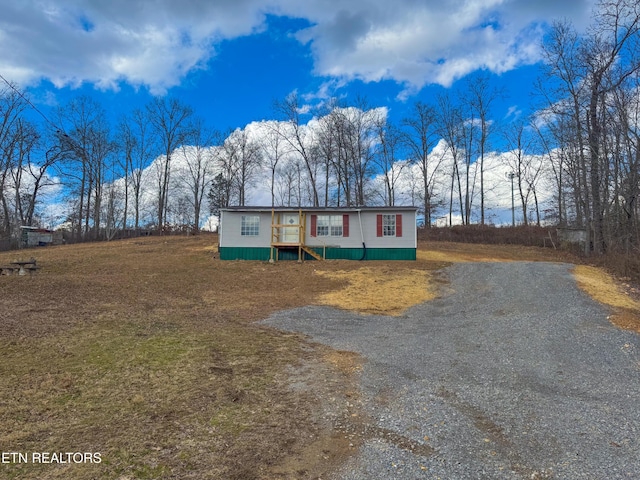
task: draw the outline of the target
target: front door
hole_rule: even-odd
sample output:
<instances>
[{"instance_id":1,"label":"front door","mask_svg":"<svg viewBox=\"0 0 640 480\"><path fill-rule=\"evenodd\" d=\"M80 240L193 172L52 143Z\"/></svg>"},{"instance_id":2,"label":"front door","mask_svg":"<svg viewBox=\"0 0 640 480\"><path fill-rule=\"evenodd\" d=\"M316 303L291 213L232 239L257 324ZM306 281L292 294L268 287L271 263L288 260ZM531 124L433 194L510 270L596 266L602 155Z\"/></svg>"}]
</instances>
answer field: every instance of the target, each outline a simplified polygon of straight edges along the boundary
<instances>
[{"instance_id":1,"label":"front door","mask_svg":"<svg viewBox=\"0 0 640 480\"><path fill-rule=\"evenodd\" d=\"M299 214L282 214L281 224L288 225L293 225L290 227L282 227L283 230L282 235L282 243L290 243L295 244L299 243Z\"/></svg>"}]
</instances>

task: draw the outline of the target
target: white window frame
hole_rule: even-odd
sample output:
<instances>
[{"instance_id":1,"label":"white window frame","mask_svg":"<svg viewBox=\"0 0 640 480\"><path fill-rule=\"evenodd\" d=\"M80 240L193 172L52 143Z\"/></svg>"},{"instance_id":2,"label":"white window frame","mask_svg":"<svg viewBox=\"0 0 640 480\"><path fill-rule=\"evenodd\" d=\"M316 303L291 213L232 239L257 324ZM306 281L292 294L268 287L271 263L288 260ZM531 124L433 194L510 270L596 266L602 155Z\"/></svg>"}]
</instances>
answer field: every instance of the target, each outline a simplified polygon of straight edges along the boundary
<instances>
[{"instance_id":1,"label":"white window frame","mask_svg":"<svg viewBox=\"0 0 640 480\"><path fill-rule=\"evenodd\" d=\"M397 225L396 214L382 214L382 225L383 237L395 237L397 230Z\"/></svg>"},{"instance_id":2,"label":"white window frame","mask_svg":"<svg viewBox=\"0 0 640 480\"><path fill-rule=\"evenodd\" d=\"M344 232L343 229L343 215L318 215L316 221L316 237L343 237Z\"/></svg>"},{"instance_id":3,"label":"white window frame","mask_svg":"<svg viewBox=\"0 0 640 480\"><path fill-rule=\"evenodd\" d=\"M260 228L260 215L243 215L241 219L241 236L259 236Z\"/></svg>"},{"instance_id":4,"label":"white window frame","mask_svg":"<svg viewBox=\"0 0 640 480\"><path fill-rule=\"evenodd\" d=\"M329 236L330 230L330 216L326 215L318 215L316 219L316 237L324 237Z\"/></svg>"}]
</instances>

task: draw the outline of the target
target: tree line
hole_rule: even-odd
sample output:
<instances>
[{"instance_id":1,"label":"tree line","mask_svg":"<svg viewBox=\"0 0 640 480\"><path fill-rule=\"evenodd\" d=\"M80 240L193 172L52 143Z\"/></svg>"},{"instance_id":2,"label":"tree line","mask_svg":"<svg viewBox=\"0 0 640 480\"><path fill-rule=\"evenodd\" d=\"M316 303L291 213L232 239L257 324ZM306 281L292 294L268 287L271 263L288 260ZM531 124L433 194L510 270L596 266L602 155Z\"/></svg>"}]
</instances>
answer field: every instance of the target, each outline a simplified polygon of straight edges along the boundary
<instances>
[{"instance_id":1,"label":"tree line","mask_svg":"<svg viewBox=\"0 0 640 480\"><path fill-rule=\"evenodd\" d=\"M637 196L639 187L638 181L640 126L640 36L640 7L637 2L628 0L602 0L595 11L592 25L585 34L579 34L571 24L565 21L555 23L544 45L546 71L545 80L539 83L538 90L546 102L546 109L540 116L539 126L547 133L543 136L547 152L553 152L548 161L555 175L558 217L561 223L572 222L585 228L594 251L601 253L611 247L621 247L626 250L639 243Z\"/></svg>"},{"instance_id":2,"label":"tree line","mask_svg":"<svg viewBox=\"0 0 640 480\"><path fill-rule=\"evenodd\" d=\"M617 247L628 249L640 242L638 223L640 86L639 6L630 0L600 0L588 31L579 34L568 21L554 23L542 46L545 72L534 85L537 101L535 113L528 118L514 115L501 122L492 117L494 107L504 93L492 87L487 73L479 72L468 78L456 92L449 91L427 102L414 102L405 118L393 124L385 107L373 107L362 97L349 102L333 99L311 113L296 93L274 102L274 120L253 123L240 130L215 132L195 115L191 107L172 97L156 98L110 125L103 106L83 95L58 108L53 117L39 125L27 119L28 102L12 84L0 90L0 237L14 238L22 225L30 226L45 222L39 215L47 191L54 189L65 197L63 218L59 219L74 240L110 239L124 230L156 229L162 231L179 226L198 230L202 216L228 206L249 204L256 189L269 192L271 205L296 206L352 206L406 203L417 204L428 228L436 215L465 224L490 222L488 202L494 190L496 159L505 182L511 181L523 224L547 222L585 229L595 252ZM553 197L541 205L539 192L553 189Z\"/></svg>"}]
</instances>

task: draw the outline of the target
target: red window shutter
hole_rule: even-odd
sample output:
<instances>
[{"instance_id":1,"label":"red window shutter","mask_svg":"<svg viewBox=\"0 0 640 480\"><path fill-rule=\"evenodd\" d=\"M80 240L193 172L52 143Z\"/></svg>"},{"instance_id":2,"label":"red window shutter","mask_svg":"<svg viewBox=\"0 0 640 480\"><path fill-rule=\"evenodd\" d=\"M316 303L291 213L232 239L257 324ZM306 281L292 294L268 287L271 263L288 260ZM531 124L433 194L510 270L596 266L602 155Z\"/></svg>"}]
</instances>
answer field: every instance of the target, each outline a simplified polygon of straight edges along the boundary
<instances>
[{"instance_id":1,"label":"red window shutter","mask_svg":"<svg viewBox=\"0 0 640 480\"><path fill-rule=\"evenodd\" d=\"M397 214L396 217L396 237L402 237L402 216L401 214Z\"/></svg>"},{"instance_id":2,"label":"red window shutter","mask_svg":"<svg viewBox=\"0 0 640 480\"><path fill-rule=\"evenodd\" d=\"M381 214L378 214L377 217L377 237L382 237L383 235L383 218Z\"/></svg>"},{"instance_id":3,"label":"red window shutter","mask_svg":"<svg viewBox=\"0 0 640 480\"><path fill-rule=\"evenodd\" d=\"M343 217L343 237L349 237L349 216L348 214L344 214Z\"/></svg>"},{"instance_id":4,"label":"red window shutter","mask_svg":"<svg viewBox=\"0 0 640 480\"><path fill-rule=\"evenodd\" d=\"M317 215L311 215L310 235L312 237L316 237L317 229Z\"/></svg>"}]
</instances>

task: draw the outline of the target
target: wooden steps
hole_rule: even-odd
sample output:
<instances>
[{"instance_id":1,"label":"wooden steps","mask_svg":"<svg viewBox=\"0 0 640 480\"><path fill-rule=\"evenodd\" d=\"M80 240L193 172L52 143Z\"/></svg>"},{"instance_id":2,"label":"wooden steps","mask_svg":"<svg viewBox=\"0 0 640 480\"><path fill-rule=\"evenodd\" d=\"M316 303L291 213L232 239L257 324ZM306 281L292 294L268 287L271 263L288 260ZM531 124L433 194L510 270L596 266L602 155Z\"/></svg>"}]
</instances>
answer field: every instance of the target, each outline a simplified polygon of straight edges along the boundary
<instances>
[{"instance_id":1,"label":"wooden steps","mask_svg":"<svg viewBox=\"0 0 640 480\"><path fill-rule=\"evenodd\" d=\"M271 245L272 253L270 261L277 261L279 249L288 250L296 249L298 256L298 262L304 261L304 252L308 254L316 260L324 260L323 256L318 254L312 249L304 244L306 228L306 215L300 209L297 213L297 219L293 218L296 214L291 212L276 214L274 209L272 209L271 234ZM289 223L285 222L282 215L289 219ZM273 249L277 251L274 259L273 257Z\"/></svg>"},{"instance_id":2,"label":"wooden steps","mask_svg":"<svg viewBox=\"0 0 640 480\"><path fill-rule=\"evenodd\" d=\"M312 249L311 248L304 245L300 245L302 246L300 247L303 251L307 253L317 260L322 261L323 259L323 257L317 253Z\"/></svg>"}]
</instances>

